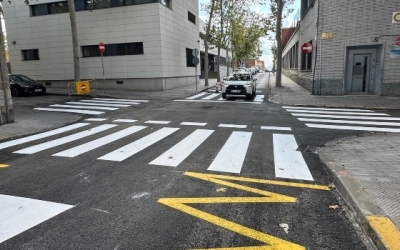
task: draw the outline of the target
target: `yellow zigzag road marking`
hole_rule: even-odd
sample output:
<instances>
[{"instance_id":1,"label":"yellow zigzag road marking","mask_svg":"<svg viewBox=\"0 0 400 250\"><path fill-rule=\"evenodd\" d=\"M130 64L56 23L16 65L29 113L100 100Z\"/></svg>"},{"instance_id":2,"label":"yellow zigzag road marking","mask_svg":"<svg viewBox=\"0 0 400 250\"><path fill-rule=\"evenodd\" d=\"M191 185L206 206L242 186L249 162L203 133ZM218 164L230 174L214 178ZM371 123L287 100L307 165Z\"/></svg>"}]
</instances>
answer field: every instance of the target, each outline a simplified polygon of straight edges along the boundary
<instances>
[{"instance_id":1,"label":"yellow zigzag road marking","mask_svg":"<svg viewBox=\"0 0 400 250\"><path fill-rule=\"evenodd\" d=\"M186 172L185 175L237 189L258 194L267 197L215 197L193 198L167 198L159 199L158 202L183 212L234 232L248 237L267 244L266 246L256 246L228 248L213 248L220 250L254 250L258 249L275 250L281 249L290 250L305 250L305 247L299 245L235 223L222 218L202 211L184 204L206 204L229 203L295 203L297 198L242 185L230 182L228 181L238 181L265 184L282 186L320 190L328 191L330 189L326 186L309 184L296 183L258 179L230 176Z\"/></svg>"},{"instance_id":2,"label":"yellow zigzag road marking","mask_svg":"<svg viewBox=\"0 0 400 250\"><path fill-rule=\"evenodd\" d=\"M0 164L0 168L5 168L9 166L9 165L4 164Z\"/></svg>"}]
</instances>

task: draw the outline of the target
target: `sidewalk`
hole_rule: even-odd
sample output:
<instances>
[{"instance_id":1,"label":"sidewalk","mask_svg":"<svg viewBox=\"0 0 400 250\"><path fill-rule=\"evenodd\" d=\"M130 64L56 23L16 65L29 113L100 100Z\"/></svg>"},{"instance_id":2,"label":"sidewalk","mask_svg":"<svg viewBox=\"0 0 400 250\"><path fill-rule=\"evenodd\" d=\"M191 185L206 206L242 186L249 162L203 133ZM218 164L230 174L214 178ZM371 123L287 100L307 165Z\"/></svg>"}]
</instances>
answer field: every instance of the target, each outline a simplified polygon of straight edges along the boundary
<instances>
[{"instance_id":1,"label":"sidewalk","mask_svg":"<svg viewBox=\"0 0 400 250\"><path fill-rule=\"evenodd\" d=\"M209 79L209 86L205 86L205 79L199 79L196 91L196 86L193 81L193 85L189 85L175 88L173 89L161 91L130 90L122 89L105 89L100 86L99 89L93 91L86 95L87 96L106 97L126 99L143 99L164 100L168 100L181 98L185 98L192 95L210 88L214 87L216 83L216 79ZM67 87L63 88L57 88L47 87L47 94L52 95L64 95L68 96L68 91Z\"/></svg>"},{"instance_id":2,"label":"sidewalk","mask_svg":"<svg viewBox=\"0 0 400 250\"><path fill-rule=\"evenodd\" d=\"M275 87L275 77L270 72L270 80L269 85L270 89L269 94L269 101L282 104L289 105L314 106L318 107L343 108L352 108L375 109L400 109L400 97L396 97L366 96L356 96L352 95L340 96L321 96L313 95L307 90L297 84L289 78L282 74L282 87Z\"/></svg>"},{"instance_id":3,"label":"sidewalk","mask_svg":"<svg viewBox=\"0 0 400 250\"><path fill-rule=\"evenodd\" d=\"M325 164L329 173L333 178L336 188L344 198L355 210L360 224L374 242L378 249L400 250L400 135L395 133L386 134L378 133L376 134L366 134L365 136L344 138L330 142L319 149L320 158ZM271 102L289 105L324 107L359 108L386 110L395 109L400 109L400 98L394 97L366 96L315 96L282 74L282 87L275 87L275 78L271 73L269 85L270 89L269 98Z\"/></svg>"}]
</instances>

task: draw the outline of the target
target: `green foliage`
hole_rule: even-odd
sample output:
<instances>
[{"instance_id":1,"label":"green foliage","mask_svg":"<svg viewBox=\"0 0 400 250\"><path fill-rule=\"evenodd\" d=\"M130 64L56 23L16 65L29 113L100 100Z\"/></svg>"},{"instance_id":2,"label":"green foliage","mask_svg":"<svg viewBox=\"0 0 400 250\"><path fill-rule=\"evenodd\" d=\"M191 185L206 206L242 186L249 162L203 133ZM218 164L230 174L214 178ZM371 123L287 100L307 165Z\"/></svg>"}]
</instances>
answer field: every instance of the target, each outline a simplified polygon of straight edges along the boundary
<instances>
[{"instance_id":1,"label":"green foliage","mask_svg":"<svg viewBox=\"0 0 400 250\"><path fill-rule=\"evenodd\" d=\"M260 39L266 36L269 29L271 29L266 16L251 10L253 6L266 4L266 0L216 0L212 24L206 23L207 28L210 24L210 37L208 40L209 43L221 48L227 48L231 47L235 60L241 61L253 58L258 58L262 53L261 48L262 44ZM208 13L211 13L210 2L201 7Z\"/></svg>"}]
</instances>

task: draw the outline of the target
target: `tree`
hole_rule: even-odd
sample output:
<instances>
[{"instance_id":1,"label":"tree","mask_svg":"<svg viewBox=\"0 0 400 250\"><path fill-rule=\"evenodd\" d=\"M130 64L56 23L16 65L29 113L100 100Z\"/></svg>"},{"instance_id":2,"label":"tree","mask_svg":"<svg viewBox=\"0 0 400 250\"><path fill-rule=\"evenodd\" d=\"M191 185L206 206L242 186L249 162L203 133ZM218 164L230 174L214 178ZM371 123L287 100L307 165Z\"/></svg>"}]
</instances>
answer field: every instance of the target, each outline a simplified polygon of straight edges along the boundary
<instances>
[{"instance_id":1,"label":"tree","mask_svg":"<svg viewBox=\"0 0 400 250\"><path fill-rule=\"evenodd\" d=\"M234 24L240 23L245 26L251 28L247 30L254 39L254 48L257 52L256 55L260 54L259 44L259 37L266 35L267 29L266 22L263 22L263 15L251 10L253 6L265 4L265 0L217 0L216 5L216 13L215 11L212 24L211 35L214 39L216 45L218 49L218 63L217 67L218 77L218 81L220 81L220 50L223 49L227 50L227 58L228 56L229 44L233 48L232 40L234 40L232 33ZM254 54L253 51L248 51L249 54ZM232 49L232 54L236 54L235 53ZM248 45L246 49L250 49ZM256 37L252 35L257 34Z\"/></svg>"},{"instance_id":2,"label":"tree","mask_svg":"<svg viewBox=\"0 0 400 250\"><path fill-rule=\"evenodd\" d=\"M73 53L74 73L74 80L75 82L80 81L80 71L79 52L79 48L78 39L77 28L75 11L75 7L74 0L68 0L69 12L71 26L72 38Z\"/></svg>"},{"instance_id":3,"label":"tree","mask_svg":"<svg viewBox=\"0 0 400 250\"><path fill-rule=\"evenodd\" d=\"M10 96L10 87L8 73L7 60L5 50L5 39L3 31L1 21L0 23L0 63L1 71L0 69L1 80L2 84L0 88L1 89L3 90L4 97L4 101L6 113L6 123L10 123L14 122L13 107ZM3 15L3 9L1 5L0 7L0 13L2 17ZM1 107L0 109L0 113L1 119L3 114L2 115ZM3 123L2 118L0 124L2 124Z\"/></svg>"},{"instance_id":4,"label":"tree","mask_svg":"<svg viewBox=\"0 0 400 250\"><path fill-rule=\"evenodd\" d=\"M288 8L289 5L293 4L294 0L271 0L271 4L270 5L272 14L271 19L272 22L275 22L276 42L276 84L277 88L282 86L281 82L282 62L282 49L281 33L282 19L294 10ZM284 15L284 10L286 10L286 12Z\"/></svg>"},{"instance_id":5,"label":"tree","mask_svg":"<svg viewBox=\"0 0 400 250\"><path fill-rule=\"evenodd\" d=\"M215 8L216 2L216 0L212 0L211 5L209 6L210 10L210 13L208 18L208 22L206 24L206 33L204 38L205 52L204 72L205 82L205 86L209 86L208 77L208 71L209 63L208 59L209 43L211 26Z\"/></svg>"}]
</instances>

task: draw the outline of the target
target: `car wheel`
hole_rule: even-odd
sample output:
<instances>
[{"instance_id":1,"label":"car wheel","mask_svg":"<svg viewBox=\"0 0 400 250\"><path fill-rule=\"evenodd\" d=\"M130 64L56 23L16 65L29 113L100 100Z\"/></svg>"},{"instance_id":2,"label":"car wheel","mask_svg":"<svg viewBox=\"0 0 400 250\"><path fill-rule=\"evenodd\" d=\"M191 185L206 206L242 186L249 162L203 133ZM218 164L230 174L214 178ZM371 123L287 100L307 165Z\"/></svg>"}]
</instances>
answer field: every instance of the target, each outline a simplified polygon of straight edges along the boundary
<instances>
[{"instance_id":1,"label":"car wheel","mask_svg":"<svg viewBox=\"0 0 400 250\"><path fill-rule=\"evenodd\" d=\"M253 94L246 94L246 99L250 100L251 99L253 98Z\"/></svg>"},{"instance_id":2,"label":"car wheel","mask_svg":"<svg viewBox=\"0 0 400 250\"><path fill-rule=\"evenodd\" d=\"M227 98L226 94L223 93L222 96L223 99L226 99Z\"/></svg>"},{"instance_id":3,"label":"car wheel","mask_svg":"<svg viewBox=\"0 0 400 250\"><path fill-rule=\"evenodd\" d=\"M15 87L11 89L11 94L13 97L17 97L20 96L20 92L18 88L16 87Z\"/></svg>"},{"instance_id":4,"label":"car wheel","mask_svg":"<svg viewBox=\"0 0 400 250\"><path fill-rule=\"evenodd\" d=\"M46 95L46 90L45 90L43 91L38 95Z\"/></svg>"}]
</instances>

